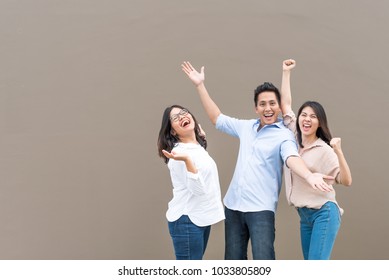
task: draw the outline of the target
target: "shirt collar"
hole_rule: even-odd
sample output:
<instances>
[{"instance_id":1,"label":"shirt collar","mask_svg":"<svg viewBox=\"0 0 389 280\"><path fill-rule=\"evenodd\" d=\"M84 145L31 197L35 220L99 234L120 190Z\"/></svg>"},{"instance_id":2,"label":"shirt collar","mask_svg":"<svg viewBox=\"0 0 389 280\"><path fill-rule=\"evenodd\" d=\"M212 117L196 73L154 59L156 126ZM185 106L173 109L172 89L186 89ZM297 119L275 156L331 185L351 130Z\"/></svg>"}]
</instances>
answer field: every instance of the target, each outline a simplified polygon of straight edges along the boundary
<instances>
[{"instance_id":1,"label":"shirt collar","mask_svg":"<svg viewBox=\"0 0 389 280\"><path fill-rule=\"evenodd\" d=\"M195 149L201 147L201 145L197 143L188 143L178 142L177 145L178 146L184 147L188 149Z\"/></svg>"},{"instance_id":2,"label":"shirt collar","mask_svg":"<svg viewBox=\"0 0 389 280\"><path fill-rule=\"evenodd\" d=\"M309 149L316 147L327 145L326 141L325 143L321 138L318 138L318 139L309 145L310 146L305 147L306 150Z\"/></svg>"},{"instance_id":3,"label":"shirt collar","mask_svg":"<svg viewBox=\"0 0 389 280\"><path fill-rule=\"evenodd\" d=\"M280 128L284 127L283 122L284 121L280 118L277 119L277 122L265 126L275 126L279 128ZM253 126L256 130L260 125L260 119L258 118L255 122Z\"/></svg>"},{"instance_id":4,"label":"shirt collar","mask_svg":"<svg viewBox=\"0 0 389 280\"><path fill-rule=\"evenodd\" d=\"M313 142L311 146L320 146L327 145L327 143L326 143L319 137L314 143Z\"/></svg>"}]
</instances>

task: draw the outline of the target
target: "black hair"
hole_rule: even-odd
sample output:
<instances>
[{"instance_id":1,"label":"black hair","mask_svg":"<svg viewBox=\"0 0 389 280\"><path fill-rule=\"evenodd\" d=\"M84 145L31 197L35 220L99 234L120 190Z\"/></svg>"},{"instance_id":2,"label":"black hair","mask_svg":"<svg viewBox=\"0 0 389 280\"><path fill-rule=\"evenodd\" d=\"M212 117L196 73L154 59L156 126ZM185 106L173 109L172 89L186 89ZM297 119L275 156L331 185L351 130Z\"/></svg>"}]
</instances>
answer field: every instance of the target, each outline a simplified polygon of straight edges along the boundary
<instances>
[{"instance_id":1,"label":"black hair","mask_svg":"<svg viewBox=\"0 0 389 280\"><path fill-rule=\"evenodd\" d=\"M273 84L269 82L265 82L257 87L254 91L254 100L255 106L257 106L258 100L258 96L263 92L274 92L276 96L279 106L281 106L281 98L280 93L277 87L273 85Z\"/></svg>"}]
</instances>

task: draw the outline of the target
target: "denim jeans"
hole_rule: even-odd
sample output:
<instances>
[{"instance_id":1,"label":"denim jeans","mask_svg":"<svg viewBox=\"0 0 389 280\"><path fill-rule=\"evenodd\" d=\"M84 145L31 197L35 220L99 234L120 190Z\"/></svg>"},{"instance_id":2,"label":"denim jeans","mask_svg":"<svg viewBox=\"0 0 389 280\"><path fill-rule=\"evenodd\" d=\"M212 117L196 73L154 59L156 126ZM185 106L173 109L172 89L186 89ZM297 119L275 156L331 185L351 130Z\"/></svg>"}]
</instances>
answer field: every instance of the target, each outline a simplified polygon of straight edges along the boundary
<instances>
[{"instance_id":1,"label":"denim jeans","mask_svg":"<svg viewBox=\"0 0 389 280\"><path fill-rule=\"evenodd\" d=\"M248 212L244 212L236 211L225 208L225 260L244 260L248 259L247 255L247 251L249 239L251 240L253 259L256 260L274 260L275 258L274 244L275 236L275 217L274 212L270 211Z\"/></svg>"},{"instance_id":2,"label":"denim jeans","mask_svg":"<svg viewBox=\"0 0 389 280\"><path fill-rule=\"evenodd\" d=\"M187 215L182 215L179 219L173 222L168 222L169 231L173 242L175 254L177 260L201 260L205 252L210 234L211 226L200 227L194 224Z\"/></svg>"},{"instance_id":3,"label":"denim jeans","mask_svg":"<svg viewBox=\"0 0 389 280\"><path fill-rule=\"evenodd\" d=\"M297 209L300 217L300 228L301 242L303 254L305 260L329 260L341 222L341 216L337 205L332 202L327 202L319 209L315 209L303 207Z\"/></svg>"}]
</instances>

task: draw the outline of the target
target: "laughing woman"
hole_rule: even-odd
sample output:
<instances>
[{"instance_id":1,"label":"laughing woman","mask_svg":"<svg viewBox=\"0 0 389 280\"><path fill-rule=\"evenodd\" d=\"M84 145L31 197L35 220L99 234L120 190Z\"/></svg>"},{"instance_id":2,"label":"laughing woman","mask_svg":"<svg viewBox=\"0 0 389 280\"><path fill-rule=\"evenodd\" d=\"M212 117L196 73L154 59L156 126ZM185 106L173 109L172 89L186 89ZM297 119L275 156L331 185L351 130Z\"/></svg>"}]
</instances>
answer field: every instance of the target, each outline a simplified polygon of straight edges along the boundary
<instances>
[{"instance_id":1,"label":"laughing woman","mask_svg":"<svg viewBox=\"0 0 389 280\"><path fill-rule=\"evenodd\" d=\"M309 169L313 172L318 172L330 175L335 178L335 183L350 186L352 182L351 173L341 148L341 138L332 138L328 125L326 115L322 105L314 101L307 101L300 107L296 118L291 108L292 100L290 86L290 72L295 66L295 61L290 59L283 62L283 71L281 91L281 102L285 125L295 133L299 148L299 153ZM332 251L341 222L341 217L343 210L339 205L336 199L334 189L325 192L314 189L307 185L302 178L285 168L285 178L286 192L288 203L296 208L300 217L300 233L301 243L304 259L308 260L317 259L323 260L330 259Z\"/></svg>"},{"instance_id":2,"label":"laughing woman","mask_svg":"<svg viewBox=\"0 0 389 280\"><path fill-rule=\"evenodd\" d=\"M165 109L157 143L159 155L169 167L173 189L173 198L169 203L166 215L170 234L173 242L176 259L195 260L201 260L205 252L212 225L224 219L224 211L221 199L221 194L217 166L206 150L207 144L204 133L193 115L185 108L179 105L174 105Z\"/></svg>"}]
</instances>

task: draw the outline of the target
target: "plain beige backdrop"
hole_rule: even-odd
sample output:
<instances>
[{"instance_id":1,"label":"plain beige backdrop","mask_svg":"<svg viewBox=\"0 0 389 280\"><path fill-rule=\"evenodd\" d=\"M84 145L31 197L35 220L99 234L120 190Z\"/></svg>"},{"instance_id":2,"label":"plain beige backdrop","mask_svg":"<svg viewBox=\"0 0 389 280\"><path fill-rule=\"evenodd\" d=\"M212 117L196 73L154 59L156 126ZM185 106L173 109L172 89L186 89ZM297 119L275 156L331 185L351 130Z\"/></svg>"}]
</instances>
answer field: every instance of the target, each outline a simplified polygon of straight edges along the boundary
<instances>
[{"instance_id":1,"label":"plain beige backdrop","mask_svg":"<svg viewBox=\"0 0 389 280\"><path fill-rule=\"evenodd\" d=\"M336 1L297 0L285 1L245 0L241 1L207 0L186 1L182 0L0 0L0 259L174 259L165 217L168 202L171 198L171 185L168 169L157 155L156 142L164 108L175 103L189 107L207 132L210 153L218 165L223 195L226 191L234 168L238 145L237 140L219 132L208 121L193 85L180 70L182 60L190 60L195 67L205 66L206 83L211 95L225 114L242 118L254 118L253 90L261 82L270 81L280 87L282 63L285 58L296 58L297 66L292 75L293 106L295 110L307 99L317 100L325 106L333 136L342 137L342 145L353 174L353 185L349 188L336 186L338 202L345 210L342 225L333 253L333 259L389 259L389 220L389 193L387 180L388 138L389 64L389 2L352 0ZM301 259L297 212L286 203L282 189L276 220L276 254L278 259ZM223 259L224 249L223 222L213 227L205 259Z\"/></svg>"}]
</instances>

